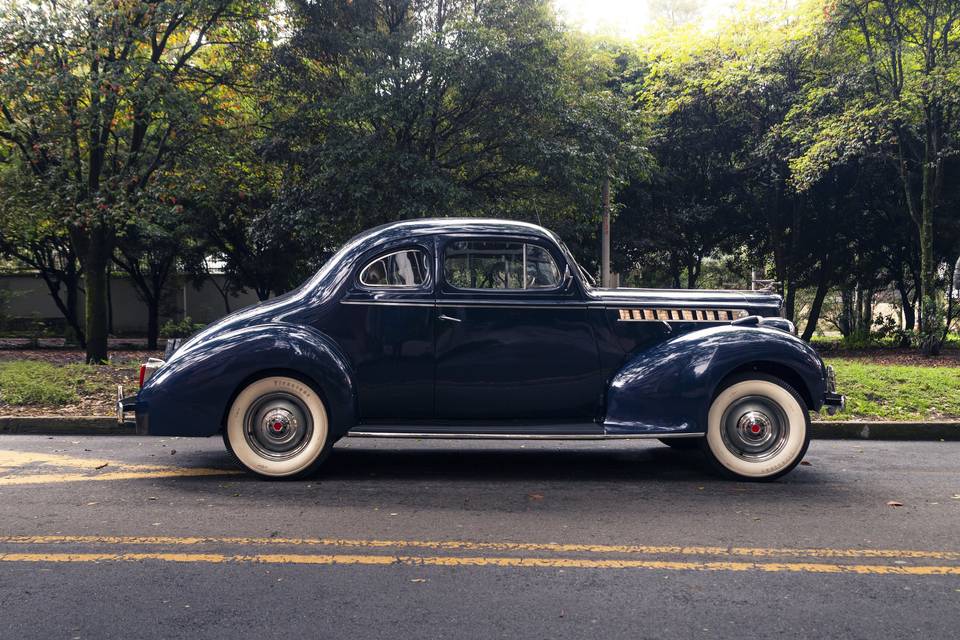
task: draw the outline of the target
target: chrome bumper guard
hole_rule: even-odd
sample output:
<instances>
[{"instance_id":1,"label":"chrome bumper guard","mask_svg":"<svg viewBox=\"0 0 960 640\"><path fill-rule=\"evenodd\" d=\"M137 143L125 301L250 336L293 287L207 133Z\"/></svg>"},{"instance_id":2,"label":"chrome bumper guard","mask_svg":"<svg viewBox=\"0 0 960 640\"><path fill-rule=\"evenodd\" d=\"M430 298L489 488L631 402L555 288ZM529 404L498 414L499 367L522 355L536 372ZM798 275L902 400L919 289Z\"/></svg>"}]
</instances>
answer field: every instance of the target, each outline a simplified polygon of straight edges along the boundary
<instances>
[{"instance_id":1,"label":"chrome bumper guard","mask_svg":"<svg viewBox=\"0 0 960 640\"><path fill-rule=\"evenodd\" d=\"M130 396L124 397L123 392L123 386L118 383L117 388L116 415L118 423L122 424L129 422L135 422L135 412L137 396ZM133 414L128 420L128 414Z\"/></svg>"},{"instance_id":2,"label":"chrome bumper guard","mask_svg":"<svg viewBox=\"0 0 960 640\"><path fill-rule=\"evenodd\" d=\"M845 410L845 396L836 392L836 379L835 372L832 366L826 366L825 385L825 389L823 403L826 408L829 416Z\"/></svg>"}]
</instances>

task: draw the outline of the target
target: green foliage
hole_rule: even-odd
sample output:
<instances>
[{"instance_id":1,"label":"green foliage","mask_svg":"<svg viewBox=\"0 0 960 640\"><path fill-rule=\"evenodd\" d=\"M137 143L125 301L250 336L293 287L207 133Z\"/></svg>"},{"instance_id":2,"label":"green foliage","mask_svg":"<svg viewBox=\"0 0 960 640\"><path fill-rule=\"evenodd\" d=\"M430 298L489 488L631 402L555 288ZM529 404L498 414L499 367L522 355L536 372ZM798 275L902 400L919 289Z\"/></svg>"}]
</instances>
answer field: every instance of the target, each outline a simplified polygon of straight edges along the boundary
<instances>
[{"instance_id":1,"label":"green foliage","mask_svg":"<svg viewBox=\"0 0 960 640\"><path fill-rule=\"evenodd\" d=\"M194 323L191 318L188 316L179 321L169 320L160 328L160 336L164 338L186 338L203 329L205 325L198 323Z\"/></svg>"},{"instance_id":2,"label":"green foliage","mask_svg":"<svg viewBox=\"0 0 960 640\"><path fill-rule=\"evenodd\" d=\"M907 327L881 325L882 341L907 342L923 323L921 345L934 352L943 322L943 266L960 252L960 183L960 32L957 2L850 0L750 6L706 33L697 25L695 1L659 0L651 5L658 27L640 42L618 42L571 31L558 22L550 0L183 0L177 2L10 0L0 25L0 254L39 271L76 336L90 338L92 360L105 356L105 273L112 263L129 273L148 309L151 338L156 339L159 301L179 270L198 281L208 276L210 263L223 264L227 291L252 290L263 300L299 284L354 232L397 219L430 216L495 216L535 221L557 230L590 269L597 263L601 185L609 178L613 188L614 262L629 285L745 286L753 271L780 284L787 316L809 318L803 335L811 337L822 313L852 341L870 333L870 301L884 288L897 292ZM94 336L84 336L84 314L76 304L86 287L86 325L97 327Z\"/></svg>"},{"instance_id":3,"label":"green foliage","mask_svg":"<svg viewBox=\"0 0 960 640\"><path fill-rule=\"evenodd\" d=\"M437 1L343 0L321 3L295 2L298 29L282 54L284 77L297 106L276 146L289 161L277 213L312 223L302 226L308 246L319 256L355 232L391 220L429 216L482 215L537 220L562 228L575 227L597 210L602 177L642 156L634 113L606 82L617 70L613 55L597 43L564 36L546 0Z\"/></svg>"}]
</instances>

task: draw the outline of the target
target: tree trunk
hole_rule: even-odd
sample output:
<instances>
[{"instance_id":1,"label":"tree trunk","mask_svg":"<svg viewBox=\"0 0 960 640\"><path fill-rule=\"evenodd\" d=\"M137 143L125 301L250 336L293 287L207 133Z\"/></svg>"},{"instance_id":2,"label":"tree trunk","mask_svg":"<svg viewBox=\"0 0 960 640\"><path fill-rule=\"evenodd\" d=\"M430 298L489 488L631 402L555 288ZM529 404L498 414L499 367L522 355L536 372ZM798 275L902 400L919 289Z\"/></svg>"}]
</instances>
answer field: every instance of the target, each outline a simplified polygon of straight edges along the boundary
<instances>
[{"instance_id":1,"label":"tree trunk","mask_svg":"<svg viewBox=\"0 0 960 640\"><path fill-rule=\"evenodd\" d=\"M814 298L812 302L806 325L801 338L805 341L809 342L814 334L820 315L824 301L829 289L829 279L826 272L826 267L821 267L821 272Z\"/></svg>"},{"instance_id":2,"label":"tree trunk","mask_svg":"<svg viewBox=\"0 0 960 640\"><path fill-rule=\"evenodd\" d=\"M912 332L916 325L916 320L913 302L905 285L902 281L896 281L896 287L900 296L904 317L904 329L908 332Z\"/></svg>"},{"instance_id":3,"label":"tree trunk","mask_svg":"<svg viewBox=\"0 0 960 640\"><path fill-rule=\"evenodd\" d=\"M100 226L93 229L90 235L84 266L86 332L86 363L96 363L105 362L108 356L107 291L107 270L110 258L110 253L105 231Z\"/></svg>"},{"instance_id":4,"label":"tree trunk","mask_svg":"<svg viewBox=\"0 0 960 640\"><path fill-rule=\"evenodd\" d=\"M675 252L670 252L670 265L673 289L681 289L681 271L679 258Z\"/></svg>"},{"instance_id":5,"label":"tree trunk","mask_svg":"<svg viewBox=\"0 0 960 640\"><path fill-rule=\"evenodd\" d=\"M75 341L84 349L86 345L85 335L81 325L81 318L79 317L78 300L78 290L79 278L75 272L69 274L68 279L65 283L66 287L66 313L69 330L72 335L67 338L69 342L71 338Z\"/></svg>"},{"instance_id":6,"label":"tree trunk","mask_svg":"<svg viewBox=\"0 0 960 640\"><path fill-rule=\"evenodd\" d=\"M937 355L941 349L939 325L941 317L939 312L936 292L935 271L935 263L933 241L933 204L926 193L928 188L926 183L932 180L930 168L925 166L923 170L924 189L925 195L922 204L921 211L922 219L920 227L921 263L921 340L922 350L925 355Z\"/></svg>"},{"instance_id":7,"label":"tree trunk","mask_svg":"<svg viewBox=\"0 0 960 640\"><path fill-rule=\"evenodd\" d=\"M844 338L849 337L853 330L853 293L848 286L844 286L841 291L841 312L838 323L840 332Z\"/></svg>"},{"instance_id":8,"label":"tree trunk","mask_svg":"<svg viewBox=\"0 0 960 640\"><path fill-rule=\"evenodd\" d=\"M790 282L785 280L784 283L785 295L783 309L783 317L794 322L796 301L796 287Z\"/></svg>"},{"instance_id":9,"label":"tree trunk","mask_svg":"<svg viewBox=\"0 0 960 640\"><path fill-rule=\"evenodd\" d=\"M147 328L147 346L148 350L158 350L159 325L159 314L160 308L159 299L151 298L147 300L148 319Z\"/></svg>"}]
</instances>

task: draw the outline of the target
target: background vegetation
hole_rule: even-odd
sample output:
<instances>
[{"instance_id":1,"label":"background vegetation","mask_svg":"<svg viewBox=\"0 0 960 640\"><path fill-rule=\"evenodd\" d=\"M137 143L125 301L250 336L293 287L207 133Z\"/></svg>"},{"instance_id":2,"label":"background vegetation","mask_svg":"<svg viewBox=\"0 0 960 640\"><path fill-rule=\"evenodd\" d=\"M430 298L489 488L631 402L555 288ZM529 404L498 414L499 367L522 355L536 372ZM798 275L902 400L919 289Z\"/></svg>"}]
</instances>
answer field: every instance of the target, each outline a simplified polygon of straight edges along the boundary
<instances>
[{"instance_id":1,"label":"background vegetation","mask_svg":"<svg viewBox=\"0 0 960 640\"><path fill-rule=\"evenodd\" d=\"M696 2L660 0L650 6L662 15L661 27L635 42L587 36L563 26L546 0L0 0L0 252L8 262L39 271L90 362L106 359L106 279L110 268L128 272L147 308L151 347L157 342L160 294L180 272L202 279L214 261L225 266L229 288L254 290L262 299L297 285L351 234L378 223L419 216L498 216L536 221L558 230L589 269L598 271L601 186L612 183L614 264L626 285L749 286L752 271L781 284L786 311L809 340L823 317L854 339L879 328L887 340L939 352L955 312L950 287L959 247L960 163L957 156L960 109L960 2L949 0L803 0L740 14L706 32L698 26ZM889 295L906 320L874 326L872 302Z\"/></svg>"}]
</instances>

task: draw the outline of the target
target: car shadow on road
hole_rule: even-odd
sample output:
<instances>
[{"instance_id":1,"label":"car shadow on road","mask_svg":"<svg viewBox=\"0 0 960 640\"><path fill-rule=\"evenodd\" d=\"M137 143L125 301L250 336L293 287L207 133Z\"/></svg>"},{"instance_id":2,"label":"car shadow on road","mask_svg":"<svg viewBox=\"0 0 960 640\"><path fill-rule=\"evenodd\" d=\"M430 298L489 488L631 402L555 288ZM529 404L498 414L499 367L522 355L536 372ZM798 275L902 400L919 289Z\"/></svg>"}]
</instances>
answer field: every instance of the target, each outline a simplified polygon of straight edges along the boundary
<instances>
[{"instance_id":1,"label":"car shadow on road","mask_svg":"<svg viewBox=\"0 0 960 640\"><path fill-rule=\"evenodd\" d=\"M658 444L614 444L586 447L568 443L528 446L518 444L491 446L475 443L462 448L452 445L441 448L429 444L409 445L395 448L389 445L367 446L352 444L335 447L316 479L335 481L378 481L397 480L429 482L438 480L472 482L501 482L520 481L573 483L596 482L663 482L667 484L683 482L756 487L772 483L739 482L726 479L713 470L700 451L682 451ZM830 481L816 470L802 465L773 484L820 486Z\"/></svg>"}]
</instances>

